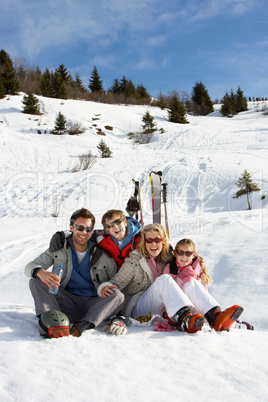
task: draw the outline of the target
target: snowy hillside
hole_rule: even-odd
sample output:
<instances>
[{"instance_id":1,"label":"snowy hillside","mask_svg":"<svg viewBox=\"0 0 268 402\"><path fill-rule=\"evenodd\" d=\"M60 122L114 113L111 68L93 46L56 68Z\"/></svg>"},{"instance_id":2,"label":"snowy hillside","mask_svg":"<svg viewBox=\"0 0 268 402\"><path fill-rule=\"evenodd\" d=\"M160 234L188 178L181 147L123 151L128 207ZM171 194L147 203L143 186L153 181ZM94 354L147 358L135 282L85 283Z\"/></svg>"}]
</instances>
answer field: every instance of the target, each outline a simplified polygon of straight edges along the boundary
<instances>
[{"instance_id":1,"label":"snowy hillside","mask_svg":"<svg viewBox=\"0 0 268 402\"><path fill-rule=\"evenodd\" d=\"M249 103L249 110L230 119L222 117L218 110L206 117L186 116L190 124L182 125L167 122L167 111L147 106L118 106L82 101L52 99L39 97L42 116L31 116L22 113L22 94L0 99L0 137L1 155L0 216L2 228L0 236L0 398L6 401L110 401L213 401L268 401L267 372L267 340L268 320L266 312L268 305L267 287L268 147L268 117L260 113L264 103ZM91 210L97 218L96 228L101 228L101 218L106 209L117 208L125 210L126 203L133 192L132 178L144 181L143 192L144 224L152 222L149 180L148 175L151 170L162 170L164 179L168 184L168 210L172 244L184 237L192 238L196 244L198 253L203 257L214 281L209 290L224 308L234 304L241 304L245 310L241 318L254 325L255 331L232 330L228 333L204 332L191 335L177 332L161 333L153 331L153 327L130 327L127 336L115 337L102 333L99 329L88 331L80 338L44 340L39 336L27 279L23 272L24 266L47 247L51 236L56 231L68 228L69 218L73 211L83 206ZM165 129L163 134L157 132L149 144L135 145L127 138L127 133L139 130L146 110L154 117L158 127ZM232 199L237 189L235 183L246 168L262 190L252 196L252 210L248 212L246 197ZM59 111L71 122L79 122L86 130L84 134L77 136L50 134ZM89 151L97 156L95 164L87 171L71 173L81 155ZM102 138L112 151L112 158L100 159L97 146ZM51 216L60 205L58 218ZM105 136L97 135L98 127L104 132Z\"/></svg>"}]
</instances>

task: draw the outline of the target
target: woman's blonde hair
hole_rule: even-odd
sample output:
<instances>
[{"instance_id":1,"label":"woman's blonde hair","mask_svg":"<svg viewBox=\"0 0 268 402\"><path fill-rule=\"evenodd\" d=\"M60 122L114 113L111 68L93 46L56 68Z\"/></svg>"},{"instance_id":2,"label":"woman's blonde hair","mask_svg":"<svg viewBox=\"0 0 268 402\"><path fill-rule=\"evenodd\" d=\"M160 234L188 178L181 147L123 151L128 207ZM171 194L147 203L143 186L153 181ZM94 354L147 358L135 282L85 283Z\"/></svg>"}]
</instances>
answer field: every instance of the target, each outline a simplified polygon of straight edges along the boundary
<instances>
[{"instance_id":1,"label":"woman's blonde hair","mask_svg":"<svg viewBox=\"0 0 268 402\"><path fill-rule=\"evenodd\" d=\"M150 231L154 231L161 237L162 241L162 249L159 255L155 258L156 262L163 262L167 260L169 255L169 250L170 246L169 241L164 228L163 227L163 226L157 223L155 223L144 226L141 232L141 236L139 241L137 245L137 249L145 258L149 258L150 256L146 248L145 243L145 237L146 233Z\"/></svg>"},{"instance_id":2,"label":"woman's blonde hair","mask_svg":"<svg viewBox=\"0 0 268 402\"><path fill-rule=\"evenodd\" d=\"M175 249L176 253L179 249L179 246L184 245L185 245L189 246L192 252L199 258L201 267L202 267L203 271L200 275L200 277L202 284L207 285L208 285L212 282L212 278L209 276L207 268L206 268L204 259L197 254L196 249L195 243L190 239L183 239L179 241L178 241L175 247Z\"/></svg>"}]
</instances>

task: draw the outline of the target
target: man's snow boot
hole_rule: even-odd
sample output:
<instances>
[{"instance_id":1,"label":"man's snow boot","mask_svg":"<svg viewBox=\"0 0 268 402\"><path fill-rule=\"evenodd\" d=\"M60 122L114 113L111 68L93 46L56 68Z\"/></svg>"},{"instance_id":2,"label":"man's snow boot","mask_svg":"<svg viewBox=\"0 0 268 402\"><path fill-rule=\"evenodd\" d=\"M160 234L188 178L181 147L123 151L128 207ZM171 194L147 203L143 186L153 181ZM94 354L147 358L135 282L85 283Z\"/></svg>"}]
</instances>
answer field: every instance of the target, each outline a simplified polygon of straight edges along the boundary
<instances>
[{"instance_id":1,"label":"man's snow boot","mask_svg":"<svg viewBox=\"0 0 268 402\"><path fill-rule=\"evenodd\" d=\"M194 314L190 305L182 308L176 313L175 318L178 323L179 323L178 330L180 331L184 331L190 333L194 333L202 329L202 327L204 323L204 317L200 314Z\"/></svg>"},{"instance_id":2,"label":"man's snow boot","mask_svg":"<svg viewBox=\"0 0 268 402\"><path fill-rule=\"evenodd\" d=\"M205 317L211 327L212 328L216 331L229 331L233 323L239 318L242 313L244 309L238 305L235 305L223 311L221 311L221 307L217 306L208 311L205 315Z\"/></svg>"}]
</instances>

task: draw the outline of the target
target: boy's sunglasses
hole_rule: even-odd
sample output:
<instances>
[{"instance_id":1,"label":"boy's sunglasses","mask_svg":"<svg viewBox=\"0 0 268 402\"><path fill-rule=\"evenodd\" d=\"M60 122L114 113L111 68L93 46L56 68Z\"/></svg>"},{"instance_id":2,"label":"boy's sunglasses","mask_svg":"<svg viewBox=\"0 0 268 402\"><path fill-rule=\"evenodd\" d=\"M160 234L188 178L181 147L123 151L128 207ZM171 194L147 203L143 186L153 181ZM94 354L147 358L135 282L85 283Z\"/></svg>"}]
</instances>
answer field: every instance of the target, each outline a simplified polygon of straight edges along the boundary
<instances>
[{"instance_id":1,"label":"boy's sunglasses","mask_svg":"<svg viewBox=\"0 0 268 402\"><path fill-rule=\"evenodd\" d=\"M176 252L179 256L183 256L185 254L186 257L188 257L192 256L193 252L191 251L176 250Z\"/></svg>"},{"instance_id":2,"label":"boy's sunglasses","mask_svg":"<svg viewBox=\"0 0 268 402\"><path fill-rule=\"evenodd\" d=\"M113 227L114 225L118 225L122 223L124 219L122 218L118 218L120 219L116 219L115 221L107 223L106 228L110 228L109 229Z\"/></svg>"},{"instance_id":3,"label":"boy's sunglasses","mask_svg":"<svg viewBox=\"0 0 268 402\"><path fill-rule=\"evenodd\" d=\"M78 231L83 232L85 230L87 232L92 232L93 230L93 226L91 227L85 227L81 225L79 225L73 224L73 225Z\"/></svg>"},{"instance_id":4,"label":"boy's sunglasses","mask_svg":"<svg viewBox=\"0 0 268 402\"><path fill-rule=\"evenodd\" d=\"M151 238L145 238L145 242L148 243L154 243L152 242L156 243L160 243L162 242L162 238L157 237L153 239Z\"/></svg>"}]
</instances>

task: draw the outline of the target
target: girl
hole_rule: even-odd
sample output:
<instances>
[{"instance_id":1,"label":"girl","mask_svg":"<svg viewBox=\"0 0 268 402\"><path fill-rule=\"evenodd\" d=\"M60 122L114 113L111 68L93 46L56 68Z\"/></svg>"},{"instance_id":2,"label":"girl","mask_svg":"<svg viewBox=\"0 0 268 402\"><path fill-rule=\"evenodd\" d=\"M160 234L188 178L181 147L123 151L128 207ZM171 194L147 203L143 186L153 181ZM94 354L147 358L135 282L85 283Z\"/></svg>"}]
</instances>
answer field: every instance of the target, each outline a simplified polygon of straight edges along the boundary
<instances>
[{"instance_id":1,"label":"girl","mask_svg":"<svg viewBox=\"0 0 268 402\"><path fill-rule=\"evenodd\" d=\"M111 288L115 286L125 295L125 303L126 307L122 313L126 316L131 316L135 318L147 315L151 312L153 314L162 314L165 310L177 325L179 330L193 333L201 330L204 322L204 317L200 314L194 312L194 307L190 300L182 289L178 286L170 275L163 275L164 264L166 263L170 255L170 247L168 239L164 229L160 224L151 224L144 227L141 232L141 237L136 249L132 251L120 269L110 281L101 284L98 289L98 295L102 297L109 297Z\"/></svg>"},{"instance_id":2,"label":"girl","mask_svg":"<svg viewBox=\"0 0 268 402\"><path fill-rule=\"evenodd\" d=\"M236 321L243 311L243 308L237 305L232 306L224 311L222 311L216 300L207 292L207 287L212 281L205 266L203 258L197 254L194 242L189 239L184 239L177 242L174 252L174 256L171 262L165 266L164 272L171 275L175 281L191 301L191 305L195 306L195 311L201 314L205 317L211 327L212 328L217 331L229 330L232 324Z\"/></svg>"}]
</instances>

